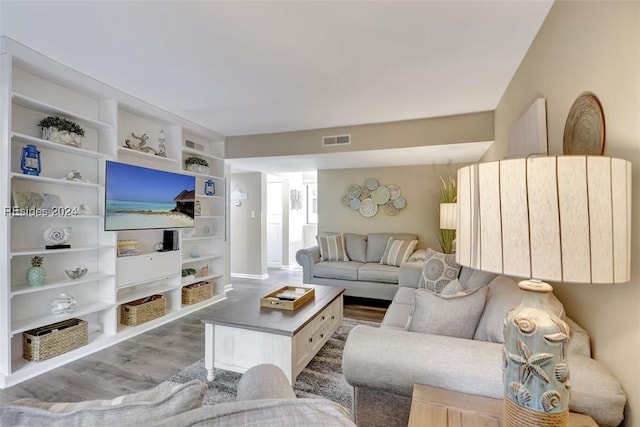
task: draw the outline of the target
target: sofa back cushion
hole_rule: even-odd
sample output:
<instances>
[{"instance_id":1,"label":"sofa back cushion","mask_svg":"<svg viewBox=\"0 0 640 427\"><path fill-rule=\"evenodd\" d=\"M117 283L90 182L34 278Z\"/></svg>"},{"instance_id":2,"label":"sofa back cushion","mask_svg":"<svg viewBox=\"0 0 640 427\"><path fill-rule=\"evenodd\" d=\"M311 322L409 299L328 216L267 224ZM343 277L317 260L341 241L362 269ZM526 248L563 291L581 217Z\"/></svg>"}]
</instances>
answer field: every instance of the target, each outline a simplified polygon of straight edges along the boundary
<instances>
[{"instance_id":1,"label":"sofa back cushion","mask_svg":"<svg viewBox=\"0 0 640 427\"><path fill-rule=\"evenodd\" d=\"M472 339L479 319L483 311L488 290L487 286L450 295L440 295L425 289L419 289L415 290L414 305L407 327L408 331L450 336L459 338Z\"/></svg>"},{"instance_id":2,"label":"sofa back cushion","mask_svg":"<svg viewBox=\"0 0 640 427\"><path fill-rule=\"evenodd\" d=\"M500 343L504 343L503 324L503 320L508 312L519 305L523 299L525 292L518 287L517 282L506 276L498 275L490 282L485 309L480 318L473 338L476 340ZM555 313L560 317L564 317L564 308L558 299L551 293L549 301Z\"/></svg>"},{"instance_id":3,"label":"sofa back cushion","mask_svg":"<svg viewBox=\"0 0 640 427\"><path fill-rule=\"evenodd\" d=\"M323 232L324 236L343 234L346 251L349 260L365 263L366 262L367 242L367 236L362 234L350 233L328 232ZM319 238L318 239L318 245L320 245Z\"/></svg>"},{"instance_id":4,"label":"sofa back cushion","mask_svg":"<svg viewBox=\"0 0 640 427\"><path fill-rule=\"evenodd\" d=\"M416 234L406 233L370 233L367 237L367 249L366 262L380 263L388 241L390 237L400 240L417 240L418 238Z\"/></svg>"}]
</instances>

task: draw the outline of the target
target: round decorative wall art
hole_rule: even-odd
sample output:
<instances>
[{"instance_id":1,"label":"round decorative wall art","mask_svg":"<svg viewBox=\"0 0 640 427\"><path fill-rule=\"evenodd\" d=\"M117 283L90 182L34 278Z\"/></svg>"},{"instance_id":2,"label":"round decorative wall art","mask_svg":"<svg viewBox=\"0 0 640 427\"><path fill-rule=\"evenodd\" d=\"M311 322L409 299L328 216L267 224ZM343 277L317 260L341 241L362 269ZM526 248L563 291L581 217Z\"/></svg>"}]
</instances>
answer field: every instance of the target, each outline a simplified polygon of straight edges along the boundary
<instances>
[{"instance_id":1,"label":"round decorative wall art","mask_svg":"<svg viewBox=\"0 0 640 427\"><path fill-rule=\"evenodd\" d=\"M563 154L568 155L599 155L603 154L605 141L605 126L603 110L599 101L595 95L591 93L585 93L577 98L571 108L565 126L563 144Z\"/></svg>"},{"instance_id":2,"label":"round decorative wall art","mask_svg":"<svg viewBox=\"0 0 640 427\"><path fill-rule=\"evenodd\" d=\"M373 178L368 178L362 186L355 184L348 186L346 193L341 199L341 203L346 207L359 212L363 217L374 217L379 210L383 210L388 216L396 216L406 205L406 200L400 196L401 192L400 188L396 184L384 185L380 185L377 179Z\"/></svg>"}]
</instances>

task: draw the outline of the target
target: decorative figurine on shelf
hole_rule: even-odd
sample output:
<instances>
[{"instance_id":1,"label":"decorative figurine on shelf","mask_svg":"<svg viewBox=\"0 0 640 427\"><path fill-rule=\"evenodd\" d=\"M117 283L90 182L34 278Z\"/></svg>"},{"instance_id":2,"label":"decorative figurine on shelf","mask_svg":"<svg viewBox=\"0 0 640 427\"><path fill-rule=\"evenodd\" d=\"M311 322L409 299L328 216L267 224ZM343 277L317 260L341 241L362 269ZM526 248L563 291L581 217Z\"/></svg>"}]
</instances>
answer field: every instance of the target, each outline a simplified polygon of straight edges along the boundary
<instances>
[{"instance_id":1,"label":"decorative figurine on shelf","mask_svg":"<svg viewBox=\"0 0 640 427\"><path fill-rule=\"evenodd\" d=\"M159 143L158 148L159 146L159 150L157 153L158 156L167 158L166 149L166 142L164 130L160 130L160 135L158 139Z\"/></svg>"},{"instance_id":2,"label":"decorative figurine on shelf","mask_svg":"<svg viewBox=\"0 0 640 427\"><path fill-rule=\"evenodd\" d=\"M204 191L205 195L211 196L215 195L215 184L213 180L210 179L206 181L204 185Z\"/></svg>"},{"instance_id":3,"label":"decorative figurine on shelf","mask_svg":"<svg viewBox=\"0 0 640 427\"><path fill-rule=\"evenodd\" d=\"M44 235L44 239L47 244L45 247L47 249L67 249L71 247L69 243L71 238L71 227L57 228L59 227L50 227L45 231Z\"/></svg>"},{"instance_id":4,"label":"decorative figurine on shelf","mask_svg":"<svg viewBox=\"0 0 640 427\"><path fill-rule=\"evenodd\" d=\"M209 275L209 266L208 264L201 267L200 272L200 277L205 277Z\"/></svg>"},{"instance_id":5,"label":"decorative figurine on shelf","mask_svg":"<svg viewBox=\"0 0 640 427\"><path fill-rule=\"evenodd\" d=\"M80 182L89 183L90 181L86 179L83 178L81 174L78 170L71 170L67 175L61 178L61 179L65 179L69 181L73 181Z\"/></svg>"},{"instance_id":6,"label":"decorative figurine on shelf","mask_svg":"<svg viewBox=\"0 0 640 427\"><path fill-rule=\"evenodd\" d=\"M31 267L29 267L27 271L26 276L27 285L33 287L41 286L45 284L46 276L46 272L43 266L42 268L43 260L43 256L35 256L31 258Z\"/></svg>"},{"instance_id":7,"label":"decorative figurine on shelf","mask_svg":"<svg viewBox=\"0 0 640 427\"><path fill-rule=\"evenodd\" d=\"M65 292L61 292L51 303L51 312L56 315L68 313L72 313L76 310L77 302L75 298Z\"/></svg>"},{"instance_id":8,"label":"decorative figurine on shelf","mask_svg":"<svg viewBox=\"0 0 640 427\"><path fill-rule=\"evenodd\" d=\"M87 273L88 269L82 267L78 267L74 270L66 270L65 268L65 272L69 278L73 280L77 280L81 278Z\"/></svg>"},{"instance_id":9,"label":"decorative figurine on shelf","mask_svg":"<svg viewBox=\"0 0 640 427\"><path fill-rule=\"evenodd\" d=\"M136 136L132 131L131 136L141 142L137 146L128 139L125 140L125 144L127 148L133 149L139 151L147 153L153 153L155 156L159 154L153 148L146 146L148 139L149 141L149 136L145 133L140 136Z\"/></svg>"},{"instance_id":10,"label":"decorative figurine on shelf","mask_svg":"<svg viewBox=\"0 0 640 427\"><path fill-rule=\"evenodd\" d=\"M39 176L41 169L41 163L40 152L35 145L29 145L25 146L22 150L21 163L21 169L24 174Z\"/></svg>"},{"instance_id":11,"label":"decorative figurine on shelf","mask_svg":"<svg viewBox=\"0 0 640 427\"><path fill-rule=\"evenodd\" d=\"M79 215L94 215L93 211L91 209L87 203L83 201L82 200L79 204L78 209Z\"/></svg>"}]
</instances>

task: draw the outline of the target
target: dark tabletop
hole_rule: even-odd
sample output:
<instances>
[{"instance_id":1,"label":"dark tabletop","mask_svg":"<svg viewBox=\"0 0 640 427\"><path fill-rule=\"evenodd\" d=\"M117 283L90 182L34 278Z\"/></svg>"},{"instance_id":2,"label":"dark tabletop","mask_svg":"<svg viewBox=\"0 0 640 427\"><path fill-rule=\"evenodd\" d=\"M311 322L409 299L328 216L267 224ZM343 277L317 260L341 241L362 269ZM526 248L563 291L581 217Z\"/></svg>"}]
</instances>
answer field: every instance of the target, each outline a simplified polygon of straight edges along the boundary
<instances>
[{"instance_id":1,"label":"dark tabletop","mask_svg":"<svg viewBox=\"0 0 640 427\"><path fill-rule=\"evenodd\" d=\"M292 336L303 328L311 319L344 293L344 288L330 286L307 284L288 286L311 287L315 289L314 297L296 310L289 310L261 307L260 299L268 294L288 285L282 284L257 288L253 294L219 310L215 310L212 314L201 319L202 323L207 323L253 330L282 335Z\"/></svg>"}]
</instances>

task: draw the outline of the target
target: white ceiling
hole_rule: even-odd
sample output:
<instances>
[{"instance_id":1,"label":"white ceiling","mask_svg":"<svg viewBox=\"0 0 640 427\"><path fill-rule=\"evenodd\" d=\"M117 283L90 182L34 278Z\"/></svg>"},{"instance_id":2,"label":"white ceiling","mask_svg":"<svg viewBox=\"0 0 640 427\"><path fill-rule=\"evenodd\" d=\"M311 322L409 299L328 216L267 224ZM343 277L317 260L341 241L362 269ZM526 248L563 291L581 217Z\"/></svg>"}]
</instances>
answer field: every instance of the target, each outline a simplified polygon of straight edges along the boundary
<instances>
[{"instance_id":1,"label":"white ceiling","mask_svg":"<svg viewBox=\"0 0 640 427\"><path fill-rule=\"evenodd\" d=\"M290 1L286 2L256 1L54 1L0 0L0 32L46 55L128 93L226 135L257 134L441 116L494 109L547 14L553 0L449 1Z\"/></svg>"}]
</instances>

